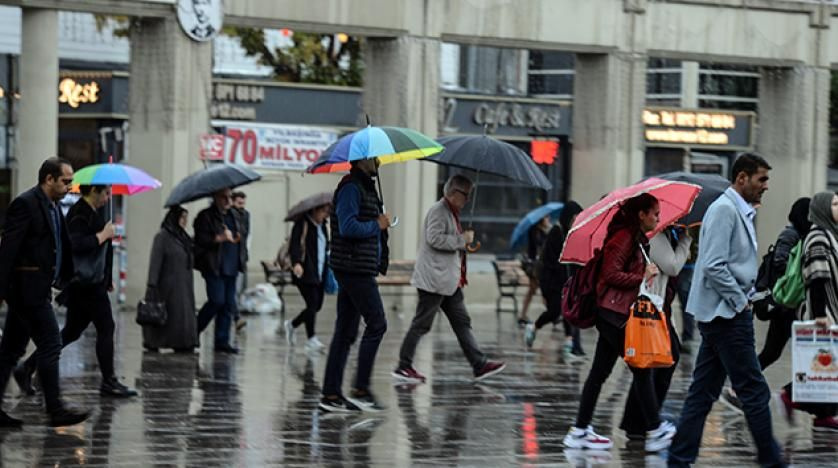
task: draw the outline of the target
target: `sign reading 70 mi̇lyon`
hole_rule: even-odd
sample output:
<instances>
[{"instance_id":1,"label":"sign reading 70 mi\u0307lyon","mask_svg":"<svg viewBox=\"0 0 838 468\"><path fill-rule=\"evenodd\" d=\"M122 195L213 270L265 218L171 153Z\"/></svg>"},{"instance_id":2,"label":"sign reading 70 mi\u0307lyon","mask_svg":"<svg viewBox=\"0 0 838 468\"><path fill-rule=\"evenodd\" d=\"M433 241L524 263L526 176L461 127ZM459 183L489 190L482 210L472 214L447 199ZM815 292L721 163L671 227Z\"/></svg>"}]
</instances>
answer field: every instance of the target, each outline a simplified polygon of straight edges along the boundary
<instances>
[{"instance_id":1,"label":"sign reading 70 mi\u0307lyon","mask_svg":"<svg viewBox=\"0 0 838 468\"><path fill-rule=\"evenodd\" d=\"M684 147L729 150L752 150L755 139L755 113L744 111L721 111L717 110L650 107L643 110L642 119L644 126L644 136L647 147Z\"/></svg>"}]
</instances>

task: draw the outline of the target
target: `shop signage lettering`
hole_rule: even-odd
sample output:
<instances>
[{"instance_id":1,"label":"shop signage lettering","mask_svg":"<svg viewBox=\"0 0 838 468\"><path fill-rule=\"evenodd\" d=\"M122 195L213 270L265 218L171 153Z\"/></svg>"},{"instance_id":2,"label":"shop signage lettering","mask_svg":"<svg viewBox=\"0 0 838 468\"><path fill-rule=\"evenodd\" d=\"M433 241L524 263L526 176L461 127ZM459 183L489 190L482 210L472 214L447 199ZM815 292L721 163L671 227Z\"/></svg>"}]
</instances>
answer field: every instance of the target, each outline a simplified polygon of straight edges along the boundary
<instances>
[{"instance_id":1,"label":"shop signage lettering","mask_svg":"<svg viewBox=\"0 0 838 468\"><path fill-rule=\"evenodd\" d=\"M237 122L215 121L213 125L221 128L224 141L220 159L230 163L238 164L259 169L304 170L319 157L323 150L336 141L339 135L338 131L327 128L270 124L244 124ZM218 152L210 150L205 154L218 154ZM208 141L210 147L218 143Z\"/></svg>"},{"instance_id":2,"label":"shop signage lettering","mask_svg":"<svg viewBox=\"0 0 838 468\"><path fill-rule=\"evenodd\" d=\"M213 103L210 108L210 112L211 118L218 119L241 120L248 120L252 121L257 119L257 111L255 106L248 104L262 103L265 98L265 87L256 85L217 83L213 83Z\"/></svg>"},{"instance_id":3,"label":"shop signage lettering","mask_svg":"<svg viewBox=\"0 0 838 468\"><path fill-rule=\"evenodd\" d=\"M684 145L718 147L751 147L752 114L708 111L701 110L661 109L644 109L642 116L642 120L645 127L644 132L646 142L651 145Z\"/></svg>"},{"instance_id":4,"label":"shop signage lettering","mask_svg":"<svg viewBox=\"0 0 838 468\"><path fill-rule=\"evenodd\" d=\"M96 103L99 99L100 86L95 80L84 84L77 82L71 78L65 78L59 82L59 102L64 103L73 108L78 108L81 104Z\"/></svg>"},{"instance_id":5,"label":"shop signage lettering","mask_svg":"<svg viewBox=\"0 0 838 468\"><path fill-rule=\"evenodd\" d=\"M475 110L473 114L473 122L479 125L487 125L487 133L495 133L499 127L505 126L523 128L530 128L540 132L552 129L558 129L561 122L561 116L558 109L549 109L538 106L526 106L516 103L499 102L501 103L482 103Z\"/></svg>"},{"instance_id":6,"label":"shop signage lettering","mask_svg":"<svg viewBox=\"0 0 838 468\"><path fill-rule=\"evenodd\" d=\"M485 133L503 136L535 137L540 136L551 137L570 134L571 108L566 103L529 99L496 99L492 100L464 95L449 95L443 97L440 107L440 128L442 133L480 134Z\"/></svg>"}]
</instances>

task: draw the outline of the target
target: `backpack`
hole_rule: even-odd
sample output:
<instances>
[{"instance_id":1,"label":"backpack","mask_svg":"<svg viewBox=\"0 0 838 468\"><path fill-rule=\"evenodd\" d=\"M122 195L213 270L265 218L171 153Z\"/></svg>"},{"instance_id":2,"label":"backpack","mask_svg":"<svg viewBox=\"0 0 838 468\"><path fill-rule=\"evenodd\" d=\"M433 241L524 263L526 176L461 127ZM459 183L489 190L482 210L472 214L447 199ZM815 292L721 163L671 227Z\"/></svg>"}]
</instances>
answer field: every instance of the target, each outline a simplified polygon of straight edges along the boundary
<instances>
[{"instance_id":1,"label":"backpack","mask_svg":"<svg viewBox=\"0 0 838 468\"><path fill-rule=\"evenodd\" d=\"M777 272L774 271L772 267L775 249L775 245L773 243L769 248L767 252L762 258L757 274L755 286L756 291L763 291L771 289L774 285L778 277Z\"/></svg>"},{"instance_id":2,"label":"backpack","mask_svg":"<svg viewBox=\"0 0 838 468\"><path fill-rule=\"evenodd\" d=\"M562 297L561 302L563 319L571 325L581 329L591 328L594 324L596 319L596 304L597 298L596 285L602 258L602 249L595 251L593 257L578 271L571 276L565 283L562 289Z\"/></svg>"},{"instance_id":3,"label":"backpack","mask_svg":"<svg viewBox=\"0 0 838 468\"><path fill-rule=\"evenodd\" d=\"M796 309L805 299L805 289L802 268L803 248L801 239L791 250L788 263L785 272L776 282L772 290L772 295L774 302L787 308Z\"/></svg>"},{"instance_id":4,"label":"backpack","mask_svg":"<svg viewBox=\"0 0 838 468\"><path fill-rule=\"evenodd\" d=\"M290 271L293 267L293 266L290 254L290 235L285 238L283 243L280 247L275 261L282 271ZM302 233L300 237L300 242L302 250L302 259L305 259L305 240L307 236L308 226L308 222L304 220L303 223Z\"/></svg>"}]
</instances>

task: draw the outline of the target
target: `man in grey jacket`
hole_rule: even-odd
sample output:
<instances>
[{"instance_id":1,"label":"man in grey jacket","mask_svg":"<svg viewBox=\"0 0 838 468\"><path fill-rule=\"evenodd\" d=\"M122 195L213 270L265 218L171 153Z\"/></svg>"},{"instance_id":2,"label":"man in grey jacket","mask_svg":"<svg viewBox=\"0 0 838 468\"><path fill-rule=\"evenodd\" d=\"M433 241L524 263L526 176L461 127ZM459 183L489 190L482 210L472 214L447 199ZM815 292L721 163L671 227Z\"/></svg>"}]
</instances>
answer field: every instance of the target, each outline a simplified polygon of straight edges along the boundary
<instances>
[{"instance_id":1,"label":"man in grey jacket","mask_svg":"<svg viewBox=\"0 0 838 468\"><path fill-rule=\"evenodd\" d=\"M473 370L475 380L482 380L503 370L506 363L488 360L478 346L471 330L470 318L465 307L462 289L467 283L466 270L466 246L473 241L475 231L463 229L460 223L460 211L467 204L473 185L469 179L460 175L453 175L444 186L444 196L430 208L425 218L423 234L411 283L418 291L418 301L416 314L401 346L399 366L391 374L398 380L411 383L423 383L427 378L413 368L413 357L420 338L428 332L439 308L445 313L456 335L460 345Z\"/></svg>"},{"instance_id":2,"label":"man in grey jacket","mask_svg":"<svg viewBox=\"0 0 838 468\"><path fill-rule=\"evenodd\" d=\"M704 217L699 239L699 253L686 311L695 317L702 339L694 366L693 377L668 457L668 466L687 466L696 460L707 415L718 398L727 376L742 403L745 415L758 452L760 466L784 466L779 447L773 436L769 406L770 392L760 368L754 345L754 333L751 301L757 274L757 240L754 224L755 208L767 188L769 165L761 156L746 153L738 157L732 168L731 186L709 208Z\"/></svg>"}]
</instances>

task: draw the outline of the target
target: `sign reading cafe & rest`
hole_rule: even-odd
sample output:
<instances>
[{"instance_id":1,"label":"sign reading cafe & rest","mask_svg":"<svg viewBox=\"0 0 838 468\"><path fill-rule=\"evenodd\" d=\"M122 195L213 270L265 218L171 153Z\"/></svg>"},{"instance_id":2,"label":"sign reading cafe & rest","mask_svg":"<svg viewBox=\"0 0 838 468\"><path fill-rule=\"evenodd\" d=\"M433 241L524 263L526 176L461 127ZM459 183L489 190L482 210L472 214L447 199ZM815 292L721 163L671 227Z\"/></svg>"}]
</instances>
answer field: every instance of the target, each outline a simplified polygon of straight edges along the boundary
<instances>
[{"instance_id":1,"label":"sign reading cafe & rest","mask_svg":"<svg viewBox=\"0 0 838 468\"><path fill-rule=\"evenodd\" d=\"M324 150L338 139L339 131L323 127L275 124L263 124L232 121L214 120L211 125L219 130L223 138L223 145L217 145L221 151L208 151L209 159L216 159L257 169L267 169L303 171L317 159Z\"/></svg>"}]
</instances>

